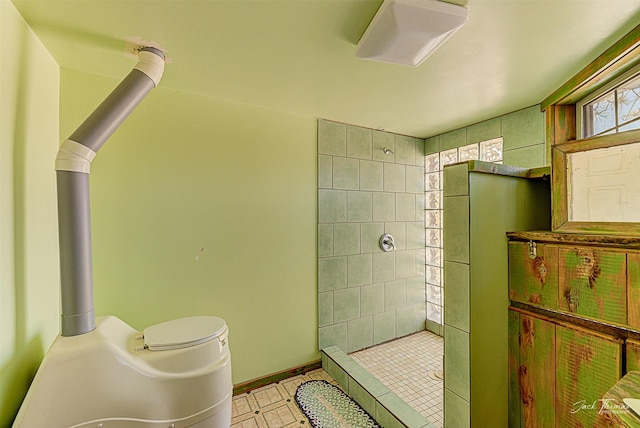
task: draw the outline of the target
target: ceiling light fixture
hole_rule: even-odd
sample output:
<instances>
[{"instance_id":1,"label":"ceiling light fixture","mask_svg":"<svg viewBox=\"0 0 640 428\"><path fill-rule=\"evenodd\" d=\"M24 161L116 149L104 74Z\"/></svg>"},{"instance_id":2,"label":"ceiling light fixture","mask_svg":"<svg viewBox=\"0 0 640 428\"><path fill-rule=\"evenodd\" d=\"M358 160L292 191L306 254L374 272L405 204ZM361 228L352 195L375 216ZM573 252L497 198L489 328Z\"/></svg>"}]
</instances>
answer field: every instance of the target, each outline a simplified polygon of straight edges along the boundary
<instances>
[{"instance_id":1,"label":"ceiling light fixture","mask_svg":"<svg viewBox=\"0 0 640 428\"><path fill-rule=\"evenodd\" d=\"M466 7L435 0L385 0L382 4L357 45L356 56L360 58L403 65L418 66L457 30L466 23L468 16Z\"/></svg>"}]
</instances>

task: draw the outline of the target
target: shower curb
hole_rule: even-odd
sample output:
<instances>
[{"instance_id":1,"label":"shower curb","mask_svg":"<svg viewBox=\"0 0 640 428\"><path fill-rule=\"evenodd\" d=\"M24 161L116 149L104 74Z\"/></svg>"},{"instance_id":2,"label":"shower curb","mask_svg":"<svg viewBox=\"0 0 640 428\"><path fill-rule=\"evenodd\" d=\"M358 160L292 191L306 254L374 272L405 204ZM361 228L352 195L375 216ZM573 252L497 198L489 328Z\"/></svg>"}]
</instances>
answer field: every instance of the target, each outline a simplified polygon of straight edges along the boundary
<instances>
[{"instance_id":1,"label":"shower curb","mask_svg":"<svg viewBox=\"0 0 640 428\"><path fill-rule=\"evenodd\" d=\"M321 350L322 367L340 386L343 390L361 406L381 425L387 428L436 428L436 426L414 409L338 347L332 346Z\"/></svg>"}]
</instances>

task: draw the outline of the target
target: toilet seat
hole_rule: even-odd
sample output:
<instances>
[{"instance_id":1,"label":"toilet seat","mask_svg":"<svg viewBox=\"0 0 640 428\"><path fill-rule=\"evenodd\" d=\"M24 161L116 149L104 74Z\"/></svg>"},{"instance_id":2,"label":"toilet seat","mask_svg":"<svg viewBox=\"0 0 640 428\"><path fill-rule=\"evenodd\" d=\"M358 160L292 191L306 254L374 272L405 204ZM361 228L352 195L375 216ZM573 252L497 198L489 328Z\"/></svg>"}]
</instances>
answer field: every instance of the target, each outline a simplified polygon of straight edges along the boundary
<instances>
[{"instance_id":1,"label":"toilet seat","mask_svg":"<svg viewBox=\"0 0 640 428\"><path fill-rule=\"evenodd\" d=\"M221 318L210 316L196 316L177 319L157 324L146 328L143 332L144 348L154 351L158 351L179 349L198 345L220 337L220 341L226 340L227 327L225 321Z\"/></svg>"}]
</instances>

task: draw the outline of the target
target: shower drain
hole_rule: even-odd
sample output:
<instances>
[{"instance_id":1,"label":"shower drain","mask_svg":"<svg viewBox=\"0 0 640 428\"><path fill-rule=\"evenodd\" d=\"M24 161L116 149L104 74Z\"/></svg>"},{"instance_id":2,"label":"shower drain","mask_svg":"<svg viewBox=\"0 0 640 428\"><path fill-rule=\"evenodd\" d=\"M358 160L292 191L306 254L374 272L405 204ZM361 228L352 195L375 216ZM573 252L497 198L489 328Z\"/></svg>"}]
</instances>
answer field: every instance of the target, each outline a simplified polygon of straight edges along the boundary
<instances>
[{"instance_id":1,"label":"shower drain","mask_svg":"<svg viewBox=\"0 0 640 428\"><path fill-rule=\"evenodd\" d=\"M428 376L432 379L438 381L442 381L444 377L443 372L442 370L438 370L436 371L432 371L428 373Z\"/></svg>"}]
</instances>

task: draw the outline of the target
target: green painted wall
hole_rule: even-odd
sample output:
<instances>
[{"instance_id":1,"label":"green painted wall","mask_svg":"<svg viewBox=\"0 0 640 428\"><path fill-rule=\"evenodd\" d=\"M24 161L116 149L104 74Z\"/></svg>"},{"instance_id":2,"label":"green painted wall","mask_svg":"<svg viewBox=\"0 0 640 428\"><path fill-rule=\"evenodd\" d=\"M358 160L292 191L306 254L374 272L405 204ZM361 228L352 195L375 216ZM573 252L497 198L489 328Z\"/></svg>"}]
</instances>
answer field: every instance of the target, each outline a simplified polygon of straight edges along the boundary
<instances>
[{"instance_id":1,"label":"green painted wall","mask_svg":"<svg viewBox=\"0 0 640 428\"><path fill-rule=\"evenodd\" d=\"M97 315L114 314L137 329L170 319L194 315L217 315L229 324L234 384L317 360L316 251L316 120L205 98L198 95L164 88L161 83L140 105L100 151L92 164L91 182L95 301ZM119 81L65 69L61 73L61 139L67 137Z\"/></svg>"},{"instance_id":2,"label":"green painted wall","mask_svg":"<svg viewBox=\"0 0 640 428\"><path fill-rule=\"evenodd\" d=\"M58 66L9 1L1 0L0 5L0 427L10 426L42 358L58 332L59 316L59 285L54 161L58 146L58 93L59 71Z\"/></svg>"}]
</instances>

